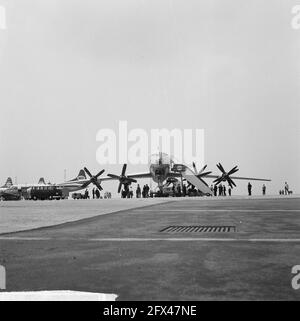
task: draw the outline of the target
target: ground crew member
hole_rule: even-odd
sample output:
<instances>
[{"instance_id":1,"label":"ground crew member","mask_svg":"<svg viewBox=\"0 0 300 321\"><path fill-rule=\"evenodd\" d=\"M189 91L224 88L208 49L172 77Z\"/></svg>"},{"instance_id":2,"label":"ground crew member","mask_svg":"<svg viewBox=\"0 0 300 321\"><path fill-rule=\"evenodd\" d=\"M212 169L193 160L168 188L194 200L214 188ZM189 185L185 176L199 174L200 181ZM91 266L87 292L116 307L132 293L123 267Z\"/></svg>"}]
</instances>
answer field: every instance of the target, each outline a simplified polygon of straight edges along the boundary
<instances>
[{"instance_id":1,"label":"ground crew member","mask_svg":"<svg viewBox=\"0 0 300 321\"><path fill-rule=\"evenodd\" d=\"M218 188L219 192L219 196L222 196L223 192L223 188L221 183L220 183Z\"/></svg>"},{"instance_id":2,"label":"ground crew member","mask_svg":"<svg viewBox=\"0 0 300 321\"><path fill-rule=\"evenodd\" d=\"M214 196L218 196L217 195L218 188L216 184L214 186Z\"/></svg>"},{"instance_id":3,"label":"ground crew member","mask_svg":"<svg viewBox=\"0 0 300 321\"><path fill-rule=\"evenodd\" d=\"M266 188L265 184L263 184L262 189L262 194L265 195L266 193Z\"/></svg>"},{"instance_id":4,"label":"ground crew member","mask_svg":"<svg viewBox=\"0 0 300 321\"><path fill-rule=\"evenodd\" d=\"M250 182L248 184L248 195L251 196L252 194L252 186Z\"/></svg>"},{"instance_id":5,"label":"ground crew member","mask_svg":"<svg viewBox=\"0 0 300 321\"><path fill-rule=\"evenodd\" d=\"M223 195L226 196L226 187L224 183L223 188Z\"/></svg>"},{"instance_id":6,"label":"ground crew member","mask_svg":"<svg viewBox=\"0 0 300 321\"><path fill-rule=\"evenodd\" d=\"M285 194L286 195L290 194L289 193L289 186L287 182L285 182L285 188L284 186Z\"/></svg>"}]
</instances>

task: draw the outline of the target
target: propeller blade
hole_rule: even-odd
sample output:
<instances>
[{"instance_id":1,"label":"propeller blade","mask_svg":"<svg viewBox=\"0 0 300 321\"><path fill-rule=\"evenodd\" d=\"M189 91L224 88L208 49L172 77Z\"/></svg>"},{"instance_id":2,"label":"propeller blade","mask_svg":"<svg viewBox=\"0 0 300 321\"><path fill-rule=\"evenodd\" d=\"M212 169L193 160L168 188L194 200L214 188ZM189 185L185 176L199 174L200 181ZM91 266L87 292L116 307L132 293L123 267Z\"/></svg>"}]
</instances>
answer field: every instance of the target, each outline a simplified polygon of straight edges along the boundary
<instances>
[{"instance_id":1,"label":"propeller blade","mask_svg":"<svg viewBox=\"0 0 300 321\"><path fill-rule=\"evenodd\" d=\"M207 167L207 165L205 165L199 172L198 174L202 174ZM211 173L211 172L210 171L210 173Z\"/></svg>"},{"instance_id":2,"label":"propeller blade","mask_svg":"<svg viewBox=\"0 0 300 321\"><path fill-rule=\"evenodd\" d=\"M222 163L219 163L219 167L218 168L224 173L226 173L222 165L220 164Z\"/></svg>"},{"instance_id":3,"label":"propeller blade","mask_svg":"<svg viewBox=\"0 0 300 321\"><path fill-rule=\"evenodd\" d=\"M127 164L124 164L122 170L121 176L125 176L126 171L127 167Z\"/></svg>"},{"instance_id":4,"label":"propeller blade","mask_svg":"<svg viewBox=\"0 0 300 321\"><path fill-rule=\"evenodd\" d=\"M89 170L85 167L84 168L85 172L87 173L89 177L92 177L92 175Z\"/></svg>"},{"instance_id":5,"label":"propeller blade","mask_svg":"<svg viewBox=\"0 0 300 321\"><path fill-rule=\"evenodd\" d=\"M198 173L195 162L192 163L192 164L194 171L195 175L196 174Z\"/></svg>"},{"instance_id":6,"label":"propeller blade","mask_svg":"<svg viewBox=\"0 0 300 321\"><path fill-rule=\"evenodd\" d=\"M233 185L236 187L236 185L233 180L229 177L228 178L228 183L230 183L230 185ZM232 187L233 186L231 186L231 187Z\"/></svg>"},{"instance_id":7,"label":"propeller blade","mask_svg":"<svg viewBox=\"0 0 300 321\"><path fill-rule=\"evenodd\" d=\"M106 171L104 169L100 171L95 177L96 179L100 176Z\"/></svg>"},{"instance_id":8,"label":"propeller blade","mask_svg":"<svg viewBox=\"0 0 300 321\"><path fill-rule=\"evenodd\" d=\"M127 167L127 164L124 164L122 170L121 175L110 174L106 175L112 178L117 179L119 180L118 193L120 193L123 184L124 185L128 185L132 183L137 183L137 180L136 180L132 178L128 177L125 175Z\"/></svg>"},{"instance_id":9,"label":"propeller blade","mask_svg":"<svg viewBox=\"0 0 300 321\"><path fill-rule=\"evenodd\" d=\"M209 172L205 172L198 175L200 177L205 177L205 176L210 174L213 172L211 171L207 171Z\"/></svg>"},{"instance_id":10,"label":"propeller blade","mask_svg":"<svg viewBox=\"0 0 300 321\"><path fill-rule=\"evenodd\" d=\"M91 180L90 180L88 181L81 186L82 189L86 188L89 184L90 186Z\"/></svg>"},{"instance_id":11,"label":"propeller blade","mask_svg":"<svg viewBox=\"0 0 300 321\"><path fill-rule=\"evenodd\" d=\"M230 176L236 172L238 171L238 169L234 171L227 175Z\"/></svg>"},{"instance_id":12,"label":"propeller blade","mask_svg":"<svg viewBox=\"0 0 300 321\"><path fill-rule=\"evenodd\" d=\"M232 172L228 175L230 176L238 171L239 170L236 170Z\"/></svg>"},{"instance_id":13,"label":"propeller blade","mask_svg":"<svg viewBox=\"0 0 300 321\"><path fill-rule=\"evenodd\" d=\"M228 179L227 181L230 187L233 188L232 184L232 180Z\"/></svg>"},{"instance_id":14,"label":"propeller blade","mask_svg":"<svg viewBox=\"0 0 300 321\"><path fill-rule=\"evenodd\" d=\"M238 171L239 170L236 165L235 167L231 169L228 173L228 175L230 175Z\"/></svg>"},{"instance_id":15,"label":"propeller blade","mask_svg":"<svg viewBox=\"0 0 300 321\"><path fill-rule=\"evenodd\" d=\"M118 188L118 193L120 193L122 187L122 183L120 181Z\"/></svg>"},{"instance_id":16,"label":"propeller blade","mask_svg":"<svg viewBox=\"0 0 300 321\"><path fill-rule=\"evenodd\" d=\"M96 182L95 180L94 185L96 185L99 190L102 191L103 189L99 182L97 180Z\"/></svg>"},{"instance_id":17,"label":"propeller blade","mask_svg":"<svg viewBox=\"0 0 300 321\"><path fill-rule=\"evenodd\" d=\"M222 180L222 178L218 178L214 180L213 183L216 183L217 186Z\"/></svg>"},{"instance_id":18,"label":"propeller blade","mask_svg":"<svg viewBox=\"0 0 300 321\"><path fill-rule=\"evenodd\" d=\"M86 187L92 183L97 186L98 189L101 190L102 190L102 188L100 184L97 180L97 178L101 175L102 175L105 170L101 170L96 176L93 176L89 170L85 167L84 166L84 170L90 178L90 180L86 182L82 185L82 189L86 188Z\"/></svg>"}]
</instances>

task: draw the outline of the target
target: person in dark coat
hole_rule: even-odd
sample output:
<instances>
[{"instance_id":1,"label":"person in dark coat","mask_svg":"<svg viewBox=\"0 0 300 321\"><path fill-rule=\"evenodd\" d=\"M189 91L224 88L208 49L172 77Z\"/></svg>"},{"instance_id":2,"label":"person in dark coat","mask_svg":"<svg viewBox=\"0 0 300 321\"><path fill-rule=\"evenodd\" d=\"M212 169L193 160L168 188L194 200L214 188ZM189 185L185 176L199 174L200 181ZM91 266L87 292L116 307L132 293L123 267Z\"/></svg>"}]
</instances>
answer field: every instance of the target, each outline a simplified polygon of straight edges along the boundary
<instances>
[{"instance_id":1,"label":"person in dark coat","mask_svg":"<svg viewBox=\"0 0 300 321\"><path fill-rule=\"evenodd\" d=\"M265 195L266 195L266 186L267 185L263 184L262 189L262 194Z\"/></svg>"},{"instance_id":2,"label":"person in dark coat","mask_svg":"<svg viewBox=\"0 0 300 321\"><path fill-rule=\"evenodd\" d=\"M177 188L178 196L181 197L181 187L179 183Z\"/></svg>"},{"instance_id":3,"label":"person in dark coat","mask_svg":"<svg viewBox=\"0 0 300 321\"><path fill-rule=\"evenodd\" d=\"M99 189L96 189L95 194L96 198L99 199L100 197L100 193Z\"/></svg>"},{"instance_id":4,"label":"person in dark coat","mask_svg":"<svg viewBox=\"0 0 300 321\"><path fill-rule=\"evenodd\" d=\"M214 186L214 196L218 196L217 195L218 188L216 184Z\"/></svg>"},{"instance_id":5,"label":"person in dark coat","mask_svg":"<svg viewBox=\"0 0 300 321\"><path fill-rule=\"evenodd\" d=\"M124 197L129 198L130 198L130 193L129 186L127 183L124 188L125 188L125 191L126 195L125 193L126 196Z\"/></svg>"},{"instance_id":6,"label":"person in dark coat","mask_svg":"<svg viewBox=\"0 0 300 321\"><path fill-rule=\"evenodd\" d=\"M285 182L284 189L284 194L287 195L289 194L289 186L287 182Z\"/></svg>"},{"instance_id":7,"label":"person in dark coat","mask_svg":"<svg viewBox=\"0 0 300 321\"><path fill-rule=\"evenodd\" d=\"M228 195L231 196L231 192L232 190L230 186L228 188Z\"/></svg>"},{"instance_id":8,"label":"person in dark coat","mask_svg":"<svg viewBox=\"0 0 300 321\"><path fill-rule=\"evenodd\" d=\"M248 195L251 196L252 194L252 186L250 182L248 184Z\"/></svg>"},{"instance_id":9,"label":"person in dark coat","mask_svg":"<svg viewBox=\"0 0 300 321\"><path fill-rule=\"evenodd\" d=\"M134 195L133 190L132 186L131 185L129 188L129 198L133 198L133 193Z\"/></svg>"},{"instance_id":10,"label":"person in dark coat","mask_svg":"<svg viewBox=\"0 0 300 321\"><path fill-rule=\"evenodd\" d=\"M217 195L222 196L223 192L223 187L221 183L220 183L218 187L219 194Z\"/></svg>"},{"instance_id":11,"label":"person in dark coat","mask_svg":"<svg viewBox=\"0 0 300 321\"><path fill-rule=\"evenodd\" d=\"M148 184L146 184L146 196L148 199L149 195L150 188Z\"/></svg>"},{"instance_id":12,"label":"person in dark coat","mask_svg":"<svg viewBox=\"0 0 300 321\"><path fill-rule=\"evenodd\" d=\"M223 195L226 196L226 187L224 183L223 188Z\"/></svg>"}]
</instances>

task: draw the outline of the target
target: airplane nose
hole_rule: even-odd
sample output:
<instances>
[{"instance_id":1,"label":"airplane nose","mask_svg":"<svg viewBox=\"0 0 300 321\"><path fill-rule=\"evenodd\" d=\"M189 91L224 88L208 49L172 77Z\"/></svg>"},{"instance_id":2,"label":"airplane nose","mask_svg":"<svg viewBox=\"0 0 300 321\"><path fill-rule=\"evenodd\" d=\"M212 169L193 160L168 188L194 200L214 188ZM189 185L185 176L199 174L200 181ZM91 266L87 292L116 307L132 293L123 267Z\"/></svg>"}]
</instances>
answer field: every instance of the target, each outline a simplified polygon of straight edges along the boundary
<instances>
[{"instance_id":1,"label":"airplane nose","mask_svg":"<svg viewBox=\"0 0 300 321\"><path fill-rule=\"evenodd\" d=\"M157 169L155 172L155 175L160 176L163 174L161 170Z\"/></svg>"}]
</instances>

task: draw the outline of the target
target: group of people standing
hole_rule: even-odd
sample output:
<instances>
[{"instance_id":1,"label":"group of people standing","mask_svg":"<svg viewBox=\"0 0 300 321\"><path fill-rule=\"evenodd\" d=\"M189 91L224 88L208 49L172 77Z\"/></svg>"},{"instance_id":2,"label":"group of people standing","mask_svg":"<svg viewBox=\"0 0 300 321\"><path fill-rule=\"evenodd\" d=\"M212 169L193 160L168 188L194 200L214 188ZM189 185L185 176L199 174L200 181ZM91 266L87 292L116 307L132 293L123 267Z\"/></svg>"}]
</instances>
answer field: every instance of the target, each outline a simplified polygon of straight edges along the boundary
<instances>
[{"instance_id":1,"label":"group of people standing","mask_svg":"<svg viewBox=\"0 0 300 321\"><path fill-rule=\"evenodd\" d=\"M185 184L182 184L182 188L181 189L181 184L179 184L175 187L174 183L172 187L173 196L180 196L178 197L184 196L184 198L187 194L187 189Z\"/></svg>"},{"instance_id":2,"label":"group of people standing","mask_svg":"<svg viewBox=\"0 0 300 321\"><path fill-rule=\"evenodd\" d=\"M226 191L226 187L224 183L222 186L221 182L219 185L211 185L211 190L214 196L227 196ZM248 193L248 197L252 195L252 184L249 182L247 186ZM262 189L262 194L265 195L266 195L266 186L267 185L263 184ZM229 196L231 196L232 190L232 189L229 185L227 189L228 195Z\"/></svg>"},{"instance_id":3,"label":"group of people standing","mask_svg":"<svg viewBox=\"0 0 300 321\"><path fill-rule=\"evenodd\" d=\"M148 184L145 184L141 190L141 188L139 184L137 185L136 194L136 198L148 198L149 196L150 188Z\"/></svg>"},{"instance_id":4,"label":"group of people standing","mask_svg":"<svg viewBox=\"0 0 300 321\"><path fill-rule=\"evenodd\" d=\"M209 186L213 196L232 196L232 188L228 185L227 189L225 184L219 183L221 184L216 184ZM179 196L177 197L185 196L189 195L190 190L193 191L194 185L188 192L185 184L173 184L172 188L172 192L173 196ZM143 188L137 183L136 194L136 198L148 198L150 193L150 188L148 184L144 184ZM133 198L134 194L133 189L131 185L125 185L121 193L122 198ZM281 195L287 195L291 193L289 189L289 185L285 182L284 190L280 190L279 193ZM101 198L100 192L97 188L93 188L92 193L93 199L97 199ZM252 186L250 181L247 186L248 194L250 197L252 194ZM262 189L262 195L266 195L266 186L267 185L263 184ZM83 197L89 199L89 193L87 188Z\"/></svg>"},{"instance_id":5,"label":"group of people standing","mask_svg":"<svg viewBox=\"0 0 300 321\"><path fill-rule=\"evenodd\" d=\"M100 193L99 189L95 188L93 188L92 191L92 195L93 199L99 199L100 197Z\"/></svg>"},{"instance_id":6,"label":"group of people standing","mask_svg":"<svg viewBox=\"0 0 300 321\"><path fill-rule=\"evenodd\" d=\"M292 191L291 191L287 182L285 182L284 187L284 189L280 190L279 193L281 195L288 195L292 194Z\"/></svg>"},{"instance_id":7,"label":"group of people standing","mask_svg":"<svg viewBox=\"0 0 300 321\"><path fill-rule=\"evenodd\" d=\"M141 188L139 184L138 183L136 190L136 198L148 198L149 196L150 188L148 184L145 184L141 190ZM133 186L127 185L125 185L123 189L121 194L122 198L133 198L134 194L132 187Z\"/></svg>"},{"instance_id":8,"label":"group of people standing","mask_svg":"<svg viewBox=\"0 0 300 321\"><path fill-rule=\"evenodd\" d=\"M211 189L213 195L216 196L227 196L227 192L228 192L228 196L232 196L231 195L232 190L230 186L228 186L227 190L225 184L220 183L219 185L215 184L216 185L211 185L210 189Z\"/></svg>"}]
</instances>

